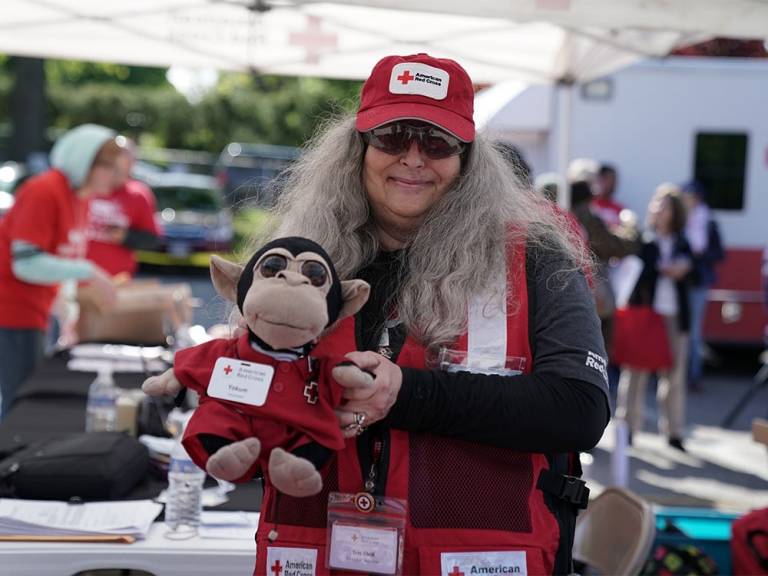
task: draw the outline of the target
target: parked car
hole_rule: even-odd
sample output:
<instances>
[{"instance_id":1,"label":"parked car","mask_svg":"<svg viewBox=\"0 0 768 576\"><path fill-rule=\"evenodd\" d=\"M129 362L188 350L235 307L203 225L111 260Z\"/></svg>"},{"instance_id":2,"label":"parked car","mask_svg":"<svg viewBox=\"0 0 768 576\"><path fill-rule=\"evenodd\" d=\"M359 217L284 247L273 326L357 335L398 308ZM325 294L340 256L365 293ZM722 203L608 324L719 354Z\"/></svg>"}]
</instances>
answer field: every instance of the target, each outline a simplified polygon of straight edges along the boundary
<instances>
[{"instance_id":1,"label":"parked car","mask_svg":"<svg viewBox=\"0 0 768 576\"><path fill-rule=\"evenodd\" d=\"M207 264L207 259L193 258L201 253L220 252L230 252L234 235L231 211L225 206L222 191L214 177L181 173L155 173L145 180L152 189L157 199L157 208L156 219L163 232L163 237L158 251L172 258L153 258L150 253L139 254L140 261L154 263L195 263Z\"/></svg>"},{"instance_id":2,"label":"parked car","mask_svg":"<svg viewBox=\"0 0 768 576\"><path fill-rule=\"evenodd\" d=\"M299 155L301 149L293 147L273 145L232 142L226 146L220 155L214 169L218 182L223 189L226 201L231 206L237 208L246 205L263 208L268 208L274 205L276 199L266 185L287 168Z\"/></svg>"}]
</instances>

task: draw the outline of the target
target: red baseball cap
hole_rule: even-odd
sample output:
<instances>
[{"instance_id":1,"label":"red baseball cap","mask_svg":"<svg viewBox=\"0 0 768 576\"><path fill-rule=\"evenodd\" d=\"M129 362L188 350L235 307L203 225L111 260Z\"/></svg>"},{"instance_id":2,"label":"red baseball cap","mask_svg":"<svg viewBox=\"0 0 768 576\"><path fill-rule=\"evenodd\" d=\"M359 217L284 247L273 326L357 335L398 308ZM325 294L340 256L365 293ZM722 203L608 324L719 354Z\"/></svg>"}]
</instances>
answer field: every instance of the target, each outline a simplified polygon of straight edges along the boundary
<instances>
[{"instance_id":1,"label":"red baseball cap","mask_svg":"<svg viewBox=\"0 0 768 576\"><path fill-rule=\"evenodd\" d=\"M376 64L363 86L356 121L356 130L364 132L393 121L405 119L417 119L437 125L466 142L474 141L475 134L473 111L474 92L471 80L465 70L455 60L435 58L423 53L406 56L389 56L382 59Z\"/></svg>"}]
</instances>

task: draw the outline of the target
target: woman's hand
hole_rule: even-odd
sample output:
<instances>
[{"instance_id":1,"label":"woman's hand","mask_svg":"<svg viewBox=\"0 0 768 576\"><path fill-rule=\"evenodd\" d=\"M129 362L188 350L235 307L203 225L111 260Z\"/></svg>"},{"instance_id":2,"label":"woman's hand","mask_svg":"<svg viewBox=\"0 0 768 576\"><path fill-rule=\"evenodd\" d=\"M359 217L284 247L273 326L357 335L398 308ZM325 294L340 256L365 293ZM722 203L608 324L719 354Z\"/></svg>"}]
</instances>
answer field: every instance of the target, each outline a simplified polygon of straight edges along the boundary
<instances>
[{"instance_id":1,"label":"woman's hand","mask_svg":"<svg viewBox=\"0 0 768 576\"><path fill-rule=\"evenodd\" d=\"M690 270L690 263L686 261L676 261L659 267L659 271L664 275L676 281L683 280Z\"/></svg>"},{"instance_id":2,"label":"woman's hand","mask_svg":"<svg viewBox=\"0 0 768 576\"><path fill-rule=\"evenodd\" d=\"M342 397L345 401L336 411L337 416L345 437L352 437L360 433L365 427L386 417L396 400L402 384L401 368L380 354L369 352L353 352L346 354L346 358L362 369L373 373L374 379L372 384L356 377L350 377L349 371L340 371L336 380L344 389Z\"/></svg>"}]
</instances>

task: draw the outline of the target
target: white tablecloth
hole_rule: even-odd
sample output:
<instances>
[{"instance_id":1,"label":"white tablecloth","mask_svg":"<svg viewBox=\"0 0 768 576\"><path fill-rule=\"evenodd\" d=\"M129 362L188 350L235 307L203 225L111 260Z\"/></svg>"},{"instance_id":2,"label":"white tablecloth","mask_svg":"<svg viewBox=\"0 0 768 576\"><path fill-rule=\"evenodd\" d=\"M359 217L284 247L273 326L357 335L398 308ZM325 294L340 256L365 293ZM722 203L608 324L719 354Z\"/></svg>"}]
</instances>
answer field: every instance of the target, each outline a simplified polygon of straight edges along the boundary
<instances>
[{"instance_id":1,"label":"white tablecloth","mask_svg":"<svg viewBox=\"0 0 768 576\"><path fill-rule=\"evenodd\" d=\"M146 571L155 576L193 576L197 575L236 576L246 576L253 573L256 553L255 539L236 539L202 538L198 536L185 540L170 540L163 536L168 529L163 522L155 522L145 540L139 540L132 544L93 543L72 543L0 542L0 576L70 576L84 570L104 568L136 569Z\"/></svg>"}]
</instances>

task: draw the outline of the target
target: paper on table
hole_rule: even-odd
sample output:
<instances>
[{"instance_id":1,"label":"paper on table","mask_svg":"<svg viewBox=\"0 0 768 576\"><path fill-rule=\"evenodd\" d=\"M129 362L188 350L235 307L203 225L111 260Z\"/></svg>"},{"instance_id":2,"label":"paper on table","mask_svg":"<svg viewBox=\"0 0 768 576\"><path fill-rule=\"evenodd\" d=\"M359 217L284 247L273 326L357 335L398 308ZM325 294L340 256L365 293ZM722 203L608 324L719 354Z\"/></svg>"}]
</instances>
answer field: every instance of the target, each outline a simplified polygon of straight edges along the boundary
<instances>
[{"instance_id":1,"label":"paper on table","mask_svg":"<svg viewBox=\"0 0 768 576\"><path fill-rule=\"evenodd\" d=\"M143 538L162 509L162 505L148 500L71 504L63 502L9 499L0 499L0 534L76 535L81 534L125 534Z\"/></svg>"},{"instance_id":2,"label":"paper on table","mask_svg":"<svg viewBox=\"0 0 768 576\"><path fill-rule=\"evenodd\" d=\"M201 525L199 528L198 533L201 538L226 539L249 540L253 540L258 525L259 513L205 511L201 517Z\"/></svg>"}]
</instances>

